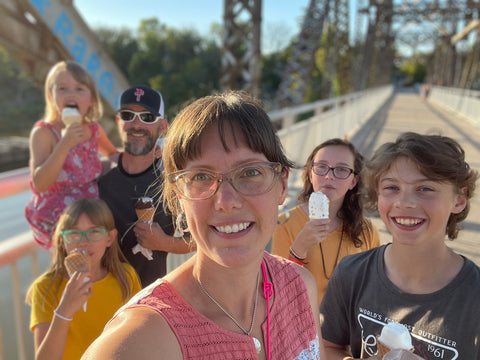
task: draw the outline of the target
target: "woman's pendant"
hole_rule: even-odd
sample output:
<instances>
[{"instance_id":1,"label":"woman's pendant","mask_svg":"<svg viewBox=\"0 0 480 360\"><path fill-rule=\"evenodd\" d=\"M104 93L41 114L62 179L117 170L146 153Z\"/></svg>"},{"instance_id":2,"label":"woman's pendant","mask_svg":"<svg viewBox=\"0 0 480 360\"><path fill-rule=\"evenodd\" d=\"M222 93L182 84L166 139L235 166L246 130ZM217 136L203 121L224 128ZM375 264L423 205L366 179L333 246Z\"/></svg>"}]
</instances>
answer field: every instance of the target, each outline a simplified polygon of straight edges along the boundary
<instances>
[{"instance_id":1,"label":"woman's pendant","mask_svg":"<svg viewBox=\"0 0 480 360\"><path fill-rule=\"evenodd\" d=\"M252 338L254 342L255 348L258 355L261 351L261 344L259 340L257 338L253 337Z\"/></svg>"}]
</instances>

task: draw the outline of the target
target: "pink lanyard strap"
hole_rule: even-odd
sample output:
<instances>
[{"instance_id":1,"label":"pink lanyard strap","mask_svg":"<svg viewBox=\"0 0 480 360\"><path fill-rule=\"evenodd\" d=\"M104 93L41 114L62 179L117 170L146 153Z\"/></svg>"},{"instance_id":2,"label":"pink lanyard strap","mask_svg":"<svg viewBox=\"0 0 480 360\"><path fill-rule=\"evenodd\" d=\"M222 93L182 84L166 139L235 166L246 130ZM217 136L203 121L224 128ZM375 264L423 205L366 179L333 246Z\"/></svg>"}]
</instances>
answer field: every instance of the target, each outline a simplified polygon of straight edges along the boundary
<instances>
[{"instance_id":1,"label":"pink lanyard strap","mask_svg":"<svg viewBox=\"0 0 480 360\"><path fill-rule=\"evenodd\" d=\"M270 360L270 310L269 312L270 306L270 299L272 298L273 294L273 285L272 283L268 281L266 269L264 262L262 261L261 267L262 267L263 276L264 282L263 280L263 285L264 297L267 301L267 359Z\"/></svg>"}]
</instances>

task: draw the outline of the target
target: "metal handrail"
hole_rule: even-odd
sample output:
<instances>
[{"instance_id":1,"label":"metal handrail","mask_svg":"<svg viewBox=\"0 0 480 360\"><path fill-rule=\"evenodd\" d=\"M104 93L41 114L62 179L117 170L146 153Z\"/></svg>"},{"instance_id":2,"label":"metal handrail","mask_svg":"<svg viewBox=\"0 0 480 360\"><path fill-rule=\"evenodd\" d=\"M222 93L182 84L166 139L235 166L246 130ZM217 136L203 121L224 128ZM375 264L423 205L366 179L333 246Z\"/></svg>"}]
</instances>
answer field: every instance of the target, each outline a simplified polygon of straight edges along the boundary
<instances>
[{"instance_id":1,"label":"metal handrail","mask_svg":"<svg viewBox=\"0 0 480 360\"><path fill-rule=\"evenodd\" d=\"M40 248L33 240L30 234L22 234L21 236L17 236L0 243L0 267L7 265L11 265L12 293L12 297L14 308L15 329L18 355L18 359L27 359L26 342L23 326L24 322L22 305L24 302L20 286L20 275L18 267L18 261L28 256L32 257L30 261L32 268L32 279L38 277L40 273L39 269L38 254Z\"/></svg>"},{"instance_id":2,"label":"metal handrail","mask_svg":"<svg viewBox=\"0 0 480 360\"><path fill-rule=\"evenodd\" d=\"M25 191L29 190L29 168L22 168L1 173L0 174L0 198L6 197L12 195Z\"/></svg>"},{"instance_id":3,"label":"metal handrail","mask_svg":"<svg viewBox=\"0 0 480 360\"><path fill-rule=\"evenodd\" d=\"M480 123L478 116L480 112L480 91L476 90L460 89L436 86L432 88L429 98L431 100L436 104L461 116L479 129Z\"/></svg>"},{"instance_id":4,"label":"metal handrail","mask_svg":"<svg viewBox=\"0 0 480 360\"><path fill-rule=\"evenodd\" d=\"M40 270L38 256L40 248L34 241L29 231L22 234L0 242L0 268L10 265L13 309L15 325L15 334L17 353L17 359L22 360L27 360L27 350L26 339L23 327L24 322L23 307L24 301L20 284L20 274L18 264L20 260L30 256L31 272L32 280L39 276ZM29 190L29 168L23 168L19 169L0 173L0 198L5 197L23 192ZM5 358L2 331L0 328L0 360Z\"/></svg>"}]
</instances>

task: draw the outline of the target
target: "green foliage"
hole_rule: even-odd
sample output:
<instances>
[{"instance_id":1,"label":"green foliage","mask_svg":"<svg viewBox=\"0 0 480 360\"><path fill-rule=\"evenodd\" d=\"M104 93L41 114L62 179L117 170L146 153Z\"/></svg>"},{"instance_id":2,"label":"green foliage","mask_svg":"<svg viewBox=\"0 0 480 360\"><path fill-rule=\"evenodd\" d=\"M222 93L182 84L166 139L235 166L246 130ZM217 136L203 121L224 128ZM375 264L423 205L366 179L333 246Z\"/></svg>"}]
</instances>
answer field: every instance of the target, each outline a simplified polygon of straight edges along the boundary
<instances>
[{"instance_id":1,"label":"green foliage","mask_svg":"<svg viewBox=\"0 0 480 360\"><path fill-rule=\"evenodd\" d=\"M423 62L416 59L411 59L402 65L399 70L408 81L408 85L412 85L416 83L423 83L425 78L427 74L427 65Z\"/></svg>"},{"instance_id":2,"label":"green foliage","mask_svg":"<svg viewBox=\"0 0 480 360\"><path fill-rule=\"evenodd\" d=\"M281 83L284 72L291 52L291 48L287 48L286 50L278 53L271 53L266 55L262 57L262 85L261 89L262 95L266 101L266 103L274 101L275 94Z\"/></svg>"},{"instance_id":3,"label":"green foliage","mask_svg":"<svg viewBox=\"0 0 480 360\"><path fill-rule=\"evenodd\" d=\"M116 30L107 28L100 28L95 31L99 39L113 59L115 59L116 64L125 76L127 75L127 70L132 57L138 50L138 44L137 39L133 37L130 30L126 28L121 28Z\"/></svg>"},{"instance_id":4,"label":"green foliage","mask_svg":"<svg viewBox=\"0 0 480 360\"><path fill-rule=\"evenodd\" d=\"M310 102L318 100L324 98L322 86L324 80L323 73L324 75L324 70L326 54L325 47L320 45L320 48L316 51L315 56L314 63L312 71L311 80L308 85L305 94L305 102Z\"/></svg>"},{"instance_id":5,"label":"green foliage","mask_svg":"<svg viewBox=\"0 0 480 360\"><path fill-rule=\"evenodd\" d=\"M167 118L172 119L184 103L191 99L206 95L218 89L218 81L221 69L221 50L215 41L202 38L193 30L178 30L169 28L154 18L143 20L138 28L136 40L124 34L120 37L104 37L103 40L115 63L121 64L122 68L131 84L145 84L161 91L167 106L166 107Z\"/></svg>"}]
</instances>

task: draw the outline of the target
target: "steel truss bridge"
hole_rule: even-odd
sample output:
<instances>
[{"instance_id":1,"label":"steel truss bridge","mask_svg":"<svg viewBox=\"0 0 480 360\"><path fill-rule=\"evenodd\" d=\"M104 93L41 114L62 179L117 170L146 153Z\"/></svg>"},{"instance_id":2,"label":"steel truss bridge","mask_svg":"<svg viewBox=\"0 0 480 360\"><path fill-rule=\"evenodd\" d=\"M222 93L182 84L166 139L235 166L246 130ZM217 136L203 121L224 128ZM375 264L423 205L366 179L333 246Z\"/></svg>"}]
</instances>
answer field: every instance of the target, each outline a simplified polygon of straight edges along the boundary
<instances>
[{"instance_id":1,"label":"steel truss bridge","mask_svg":"<svg viewBox=\"0 0 480 360\"><path fill-rule=\"evenodd\" d=\"M276 108L303 104L315 66L323 68L320 87L321 99L346 94L392 83L394 66L403 63L405 49L414 53L426 46L431 50L424 60L428 65L428 82L434 85L471 89L478 86L479 78L478 67L480 54L479 21L480 0L310 0L275 99ZM129 84L75 8L72 0L2 0L0 7L0 43L28 74L35 83L42 84L49 68L58 61L65 59L75 59L91 72L108 104L115 108L119 95ZM260 97L261 69L261 38L262 0L224 0L224 28L221 84L223 88L242 88Z\"/></svg>"}]
</instances>

